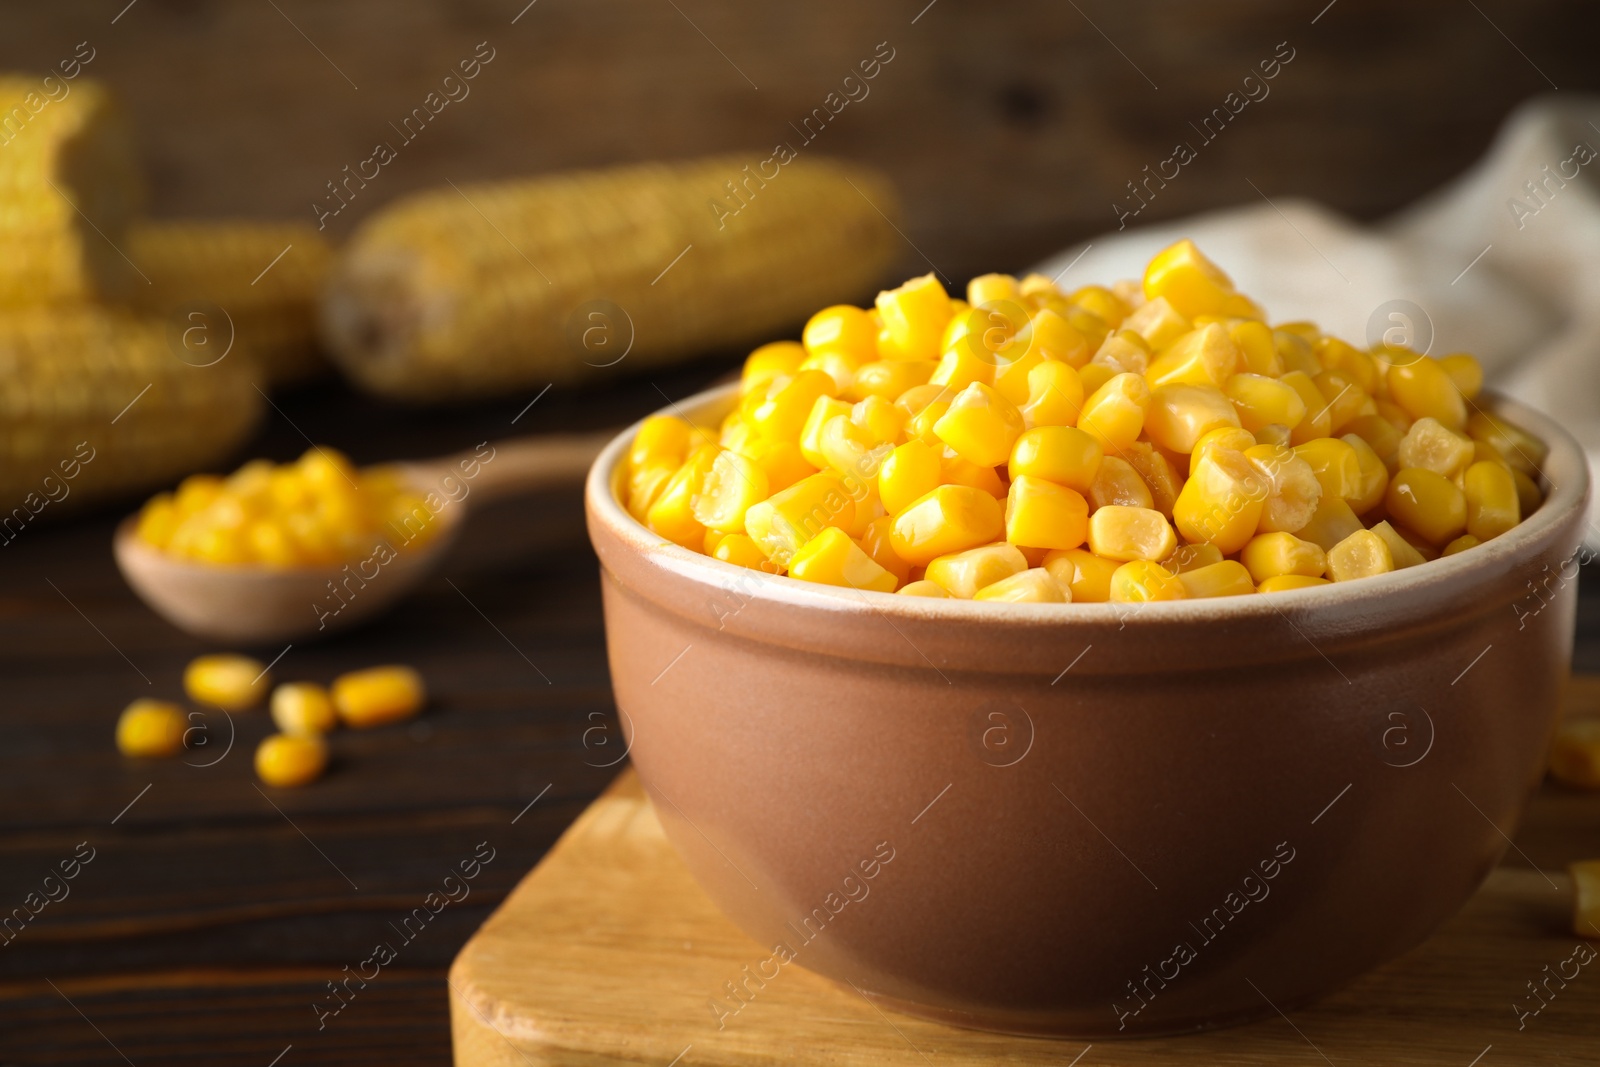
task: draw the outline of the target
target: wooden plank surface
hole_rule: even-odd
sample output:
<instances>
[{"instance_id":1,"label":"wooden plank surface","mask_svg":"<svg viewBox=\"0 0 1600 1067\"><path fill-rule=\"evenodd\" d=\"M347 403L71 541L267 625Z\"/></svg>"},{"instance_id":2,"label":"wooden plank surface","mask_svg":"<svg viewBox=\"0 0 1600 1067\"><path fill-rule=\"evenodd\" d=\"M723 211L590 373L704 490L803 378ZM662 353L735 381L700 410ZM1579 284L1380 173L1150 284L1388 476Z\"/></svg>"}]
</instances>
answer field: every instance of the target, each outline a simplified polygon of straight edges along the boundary
<instances>
[{"instance_id":1,"label":"wooden plank surface","mask_svg":"<svg viewBox=\"0 0 1600 1067\"><path fill-rule=\"evenodd\" d=\"M989 1064L1146 1067L1183 1062L1260 1067L1327 1062L1340 1065L1592 1064L1600 1060L1600 977L1583 972L1520 1029L1511 1005L1531 1001L1523 983L1569 957L1578 943L1570 928L1570 884L1558 866L1544 874L1516 863L1501 866L1465 908L1426 944L1314 1005L1250 1025L1178 1038L1094 1042L1017 1038L965 1030L882 1011L860 995L792 965L764 984L736 1014L718 1016L708 1005L743 968L768 953L732 926L699 890L669 843L631 770L594 803L465 947L450 972L456 1067L580 1067L670 1063L723 1067L825 1063L842 1067ZM1559 841L1569 855L1600 853L1600 802L1547 786L1528 816L1528 826Z\"/></svg>"}]
</instances>

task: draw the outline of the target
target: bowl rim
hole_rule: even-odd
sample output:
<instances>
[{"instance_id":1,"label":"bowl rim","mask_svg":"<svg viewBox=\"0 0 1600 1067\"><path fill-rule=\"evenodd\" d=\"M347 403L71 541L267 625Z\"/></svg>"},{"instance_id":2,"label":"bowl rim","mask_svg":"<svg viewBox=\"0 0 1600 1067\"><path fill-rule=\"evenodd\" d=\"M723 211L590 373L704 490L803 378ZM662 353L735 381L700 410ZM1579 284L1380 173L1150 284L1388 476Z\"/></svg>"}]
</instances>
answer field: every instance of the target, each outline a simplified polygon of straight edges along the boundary
<instances>
[{"instance_id":1,"label":"bowl rim","mask_svg":"<svg viewBox=\"0 0 1600 1067\"><path fill-rule=\"evenodd\" d=\"M1587 518L1591 482L1586 455L1575 439L1548 416L1488 388L1467 404L1474 410L1505 417L1544 442L1549 450L1538 480L1546 495L1540 507L1507 533L1465 551L1408 568L1349 582L1256 595L1140 603L1074 602L1063 604L1000 603L952 598L919 597L822 585L736 566L668 541L629 514L614 491L622 460L643 418L624 429L599 454L586 477L585 496L589 516L649 564L720 592L736 585L742 596L798 608L920 622L937 621L1031 626L1216 624L1327 609L1381 609L1384 600L1442 592L1472 574L1495 575L1519 561L1530 559L1578 513ZM695 418L728 406L738 398L738 381L700 391L651 414L672 414L698 425ZM1551 468L1563 473L1561 485L1547 475Z\"/></svg>"}]
</instances>

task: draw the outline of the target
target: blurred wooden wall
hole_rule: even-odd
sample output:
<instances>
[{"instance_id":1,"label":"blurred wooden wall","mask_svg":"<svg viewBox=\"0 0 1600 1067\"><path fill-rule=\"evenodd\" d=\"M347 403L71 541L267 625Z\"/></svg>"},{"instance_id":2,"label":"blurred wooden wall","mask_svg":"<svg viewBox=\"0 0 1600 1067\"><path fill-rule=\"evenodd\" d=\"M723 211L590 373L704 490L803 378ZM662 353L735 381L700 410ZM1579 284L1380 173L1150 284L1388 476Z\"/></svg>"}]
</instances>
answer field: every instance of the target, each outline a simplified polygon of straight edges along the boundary
<instances>
[{"instance_id":1,"label":"blurred wooden wall","mask_svg":"<svg viewBox=\"0 0 1600 1067\"><path fill-rule=\"evenodd\" d=\"M6 7L0 66L45 71L87 39L97 52L88 72L114 84L137 121L159 215L314 217L312 207L343 167L367 156L482 41L495 51L464 100L449 105L328 227L339 235L389 198L424 185L745 147L763 156L886 40L895 56L808 148L871 163L890 171L903 192L909 238L950 276L1018 266L1114 224L1126 182L1171 154L1173 146L1285 41L1296 57L1143 214L1141 222L1256 198L1246 178L1270 195L1302 193L1364 218L1395 209L1458 171L1484 149L1498 124L1518 102L1557 86L1564 95L1600 85L1592 54L1600 10L1591 0L1414 0L1161 0L1062 0L980 4L973 0L819 0L735 3L692 0L365 0L73 0Z\"/></svg>"}]
</instances>

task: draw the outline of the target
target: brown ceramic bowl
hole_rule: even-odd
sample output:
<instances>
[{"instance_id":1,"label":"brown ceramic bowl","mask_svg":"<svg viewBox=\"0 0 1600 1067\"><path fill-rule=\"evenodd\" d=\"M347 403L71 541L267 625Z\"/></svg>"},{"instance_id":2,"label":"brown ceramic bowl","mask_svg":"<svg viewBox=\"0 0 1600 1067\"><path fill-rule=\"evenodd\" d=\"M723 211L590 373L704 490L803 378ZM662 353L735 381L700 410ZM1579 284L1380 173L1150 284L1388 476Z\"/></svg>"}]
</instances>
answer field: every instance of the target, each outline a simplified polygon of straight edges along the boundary
<instances>
[{"instance_id":1,"label":"brown ceramic bowl","mask_svg":"<svg viewBox=\"0 0 1600 1067\"><path fill-rule=\"evenodd\" d=\"M631 519L613 496L630 431L602 453L587 482L588 528L601 561L612 678L637 769L672 840L709 896L764 949L723 988L705 990L713 1013L735 1013L793 961L904 1012L995 1031L1092 1037L1173 1032L1245 1021L1308 1000L1413 947L1463 904L1499 859L1542 768L1571 654L1579 545L1589 489L1584 455L1568 435L1529 408L1484 400L1549 443L1545 504L1511 533L1459 555L1360 582L1262 596L1150 604L1013 605L864 593L757 574L673 546ZM675 409L714 419L733 403L733 387L702 394Z\"/></svg>"}]
</instances>

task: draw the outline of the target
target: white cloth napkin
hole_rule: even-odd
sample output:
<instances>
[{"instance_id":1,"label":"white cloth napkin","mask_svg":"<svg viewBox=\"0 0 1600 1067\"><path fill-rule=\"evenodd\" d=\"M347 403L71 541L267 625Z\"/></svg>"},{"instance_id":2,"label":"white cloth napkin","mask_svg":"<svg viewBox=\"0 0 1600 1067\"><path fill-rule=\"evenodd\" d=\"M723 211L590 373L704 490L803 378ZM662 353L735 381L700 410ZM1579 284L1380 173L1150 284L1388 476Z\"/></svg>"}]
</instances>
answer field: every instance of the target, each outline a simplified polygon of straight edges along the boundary
<instances>
[{"instance_id":1,"label":"white cloth napkin","mask_svg":"<svg viewBox=\"0 0 1600 1067\"><path fill-rule=\"evenodd\" d=\"M1494 387L1554 417L1585 447L1592 472L1600 471L1600 97L1565 95L1530 100L1510 116L1485 157L1465 173L1396 215L1370 227L1356 223L1310 201L1281 197L1185 219L1111 232L1063 252L1037 267L1069 290L1083 283L1140 277L1149 257L1187 235L1278 321L1307 319L1356 344L1375 342L1385 334L1438 356L1462 350L1477 355ZM1591 511L1590 541L1600 540L1599 500Z\"/></svg>"}]
</instances>

